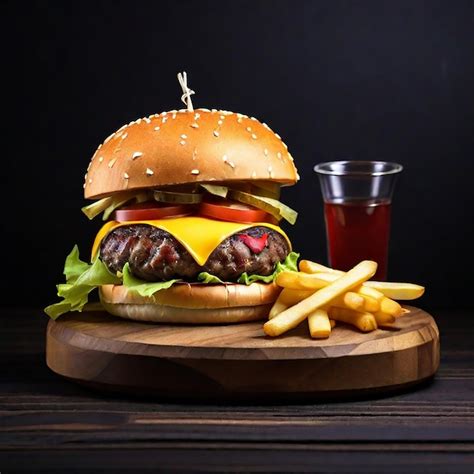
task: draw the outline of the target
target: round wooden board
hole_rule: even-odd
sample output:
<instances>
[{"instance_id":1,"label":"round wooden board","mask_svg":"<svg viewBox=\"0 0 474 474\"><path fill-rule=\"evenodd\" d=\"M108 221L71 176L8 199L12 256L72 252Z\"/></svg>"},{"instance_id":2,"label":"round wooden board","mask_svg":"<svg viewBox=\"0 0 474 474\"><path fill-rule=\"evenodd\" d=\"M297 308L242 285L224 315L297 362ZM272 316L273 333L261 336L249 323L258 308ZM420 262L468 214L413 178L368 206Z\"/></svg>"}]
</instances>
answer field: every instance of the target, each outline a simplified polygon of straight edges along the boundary
<instances>
[{"instance_id":1,"label":"round wooden board","mask_svg":"<svg viewBox=\"0 0 474 474\"><path fill-rule=\"evenodd\" d=\"M432 377L439 366L439 332L433 317L420 309L407 306L410 312L397 319L395 327L364 334L349 326L338 324L328 340L314 340L310 338L306 323L279 338L270 338L264 335L261 322L216 326L166 325L150 324L119 319L102 312L88 312L67 314L57 321L50 321L47 330L47 364L55 372L70 379L99 388L142 395L154 395L179 399L253 399L328 398L380 393L409 386Z\"/></svg>"}]
</instances>

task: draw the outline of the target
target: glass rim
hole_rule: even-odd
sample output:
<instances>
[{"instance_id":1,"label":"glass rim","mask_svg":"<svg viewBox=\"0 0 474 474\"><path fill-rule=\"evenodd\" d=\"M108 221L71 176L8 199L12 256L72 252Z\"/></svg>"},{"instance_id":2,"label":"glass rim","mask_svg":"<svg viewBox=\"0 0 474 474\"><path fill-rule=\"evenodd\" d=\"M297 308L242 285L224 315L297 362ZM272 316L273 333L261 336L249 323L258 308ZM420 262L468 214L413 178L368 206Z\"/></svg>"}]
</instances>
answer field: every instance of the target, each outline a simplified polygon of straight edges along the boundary
<instances>
[{"instance_id":1,"label":"glass rim","mask_svg":"<svg viewBox=\"0 0 474 474\"><path fill-rule=\"evenodd\" d=\"M351 160L344 160L340 161L336 160L336 161L325 162L315 165L313 169L316 173L324 175L341 176L355 175L362 176L383 176L400 173L403 169L403 167L400 163L381 161L373 161L367 160L363 161ZM341 170L335 171L337 170L324 169L324 167L329 168L335 164L342 165L348 164L369 165L374 165L378 164L387 166L391 169L384 171L367 171Z\"/></svg>"}]
</instances>

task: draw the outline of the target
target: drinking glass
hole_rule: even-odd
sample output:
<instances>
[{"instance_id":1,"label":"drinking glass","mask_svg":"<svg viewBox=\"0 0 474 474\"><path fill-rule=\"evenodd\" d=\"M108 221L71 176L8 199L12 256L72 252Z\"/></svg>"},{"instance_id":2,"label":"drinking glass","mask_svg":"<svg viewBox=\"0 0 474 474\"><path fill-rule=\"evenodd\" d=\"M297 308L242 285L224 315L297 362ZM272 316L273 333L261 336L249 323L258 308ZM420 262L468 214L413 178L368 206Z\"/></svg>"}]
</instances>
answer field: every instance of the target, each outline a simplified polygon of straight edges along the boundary
<instances>
[{"instance_id":1,"label":"drinking glass","mask_svg":"<svg viewBox=\"0 0 474 474\"><path fill-rule=\"evenodd\" d=\"M391 205L396 179L403 168L399 163L379 161L334 161L317 164L314 169L319 178L324 204L329 265L336 269L347 271L362 260L374 260L379 264L374 279L385 280L387 276L388 248L390 229Z\"/></svg>"}]
</instances>

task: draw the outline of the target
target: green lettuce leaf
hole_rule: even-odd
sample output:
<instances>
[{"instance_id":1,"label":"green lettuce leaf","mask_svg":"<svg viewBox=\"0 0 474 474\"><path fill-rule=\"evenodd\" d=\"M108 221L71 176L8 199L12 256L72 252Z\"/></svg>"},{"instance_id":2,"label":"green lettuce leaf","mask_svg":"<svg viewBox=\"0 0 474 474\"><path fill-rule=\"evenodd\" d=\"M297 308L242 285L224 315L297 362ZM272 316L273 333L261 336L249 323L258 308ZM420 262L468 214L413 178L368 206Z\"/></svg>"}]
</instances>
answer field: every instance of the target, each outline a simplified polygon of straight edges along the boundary
<instances>
[{"instance_id":1,"label":"green lettuce leaf","mask_svg":"<svg viewBox=\"0 0 474 474\"><path fill-rule=\"evenodd\" d=\"M299 253L294 252L290 252L286 258L283 262L278 262L273 273L267 276L253 274L249 276L246 272L241 275L237 281L239 283L248 285L254 282L260 281L265 283L269 283L273 282L278 274L283 271L298 271L297 265L297 261L300 255Z\"/></svg>"},{"instance_id":2,"label":"green lettuce leaf","mask_svg":"<svg viewBox=\"0 0 474 474\"><path fill-rule=\"evenodd\" d=\"M158 291L171 287L175 282L180 281L179 279L174 279L163 282L147 282L139 279L132 275L130 271L128 261L124 266L122 271L123 275L123 285L127 287L130 290L136 292L140 295L146 297L151 296Z\"/></svg>"},{"instance_id":3,"label":"green lettuce leaf","mask_svg":"<svg viewBox=\"0 0 474 474\"><path fill-rule=\"evenodd\" d=\"M139 279L132 275L128 262L124 267L120 276L112 274L98 257L91 265L80 260L78 247L76 245L66 259L64 271L66 278L66 283L57 285L57 293L63 300L44 309L46 314L54 320L61 315L70 311L82 311L88 302L89 293L99 286L109 284L122 284L132 291L136 292L142 296L148 297L159 291L170 287L180 280L174 279L164 282L147 282ZM242 274L238 280L238 283L249 285L254 282L259 281L267 283L274 281L276 275L282 271L297 271L297 261L299 257L299 253L291 252L284 261L277 264L273 273L267 276ZM206 272L201 272L198 276L198 281L205 284L226 283L217 277Z\"/></svg>"},{"instance_id":4,"label":"green lettuce leaf","mask_svg":"<svg viewBox=\"0 0 474 474\"><path fill-rule=\"evenodd\" d=\"M199 282L207 284L220 284L225 283L225 282L216 276L211 274L207 272L202 272L198 274L197 278Z\"/></svg>"},{"instance_id":5,"label":"green lettuce leaf","mask_svg":"<svg viewBox=\"0 0 474 474\"><path fill-rule=\"evenodd\" d=\"M64 274L68 283L73 283L89 268L89 264L80 260L79 255L79 250L76 244L73 249L70 253L66 258L64 269Z\"/></svg>"},{"instance_id":6,"label":"green lettuce leaf","mask_svg":"<svg viewBox=\"0 0 474 474\"><path fill-rule=\"evenodd\" d=\"M88 300L88 296L91 291L101 285L110 284L120 284L122 280L110 272L105 265L100 259L96 259L92 264L88 264L80 260L77 246L76 245L66 259L64 270L66 278L66 283L57 285L58 296L64 298L61 302L48 306L44 311L53 319L69 311L81 311Z\"/></svg>"}]
</instances>

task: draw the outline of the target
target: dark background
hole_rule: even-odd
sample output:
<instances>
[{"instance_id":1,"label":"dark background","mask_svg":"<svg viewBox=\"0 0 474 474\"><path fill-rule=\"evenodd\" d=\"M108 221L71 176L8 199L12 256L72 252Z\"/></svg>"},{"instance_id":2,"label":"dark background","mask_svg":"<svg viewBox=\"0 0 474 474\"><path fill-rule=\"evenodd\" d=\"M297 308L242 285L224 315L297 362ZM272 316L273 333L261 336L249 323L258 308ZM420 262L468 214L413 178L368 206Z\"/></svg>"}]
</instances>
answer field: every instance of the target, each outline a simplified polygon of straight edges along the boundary
<instances>
[{"instance_id":1,"label":"dark background","mask_svg":"<svg viewBox=\"0 0 474 474\"><path fill-rule=\"evenodd\" d=\"M176 72L187 70L195 107L219 108L244 113L266 122L284 138L303 178L297 186L284 190L282 199L301 213L295 227L286 226L296 248L306 258L326 261L325 234L319 185L312 170L314 163L337 159L380 159L400 162L405 168L397 188L394 202L389 277L393 280L405 280L427 285L427 293L419 304L425 307L472 307L473 261L472 257L474 185L474 1L230 1L94 2L5 2L3 7L4 115L6 123L2 140L8 146L0 168L4 193L2 231L4 304L41 306L56 301L54 285L62 280L62 264L75 242L86 257L100 222L89 222L81 212L83 174L99 142L126 122L149 114L182 107Z\"/></svg>"}]
</instances>

